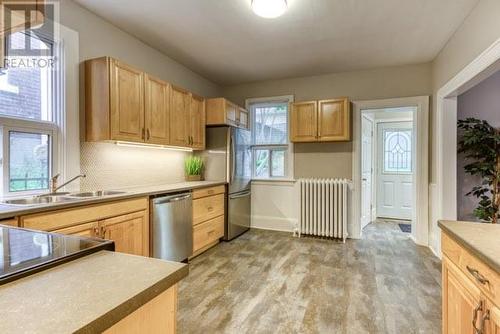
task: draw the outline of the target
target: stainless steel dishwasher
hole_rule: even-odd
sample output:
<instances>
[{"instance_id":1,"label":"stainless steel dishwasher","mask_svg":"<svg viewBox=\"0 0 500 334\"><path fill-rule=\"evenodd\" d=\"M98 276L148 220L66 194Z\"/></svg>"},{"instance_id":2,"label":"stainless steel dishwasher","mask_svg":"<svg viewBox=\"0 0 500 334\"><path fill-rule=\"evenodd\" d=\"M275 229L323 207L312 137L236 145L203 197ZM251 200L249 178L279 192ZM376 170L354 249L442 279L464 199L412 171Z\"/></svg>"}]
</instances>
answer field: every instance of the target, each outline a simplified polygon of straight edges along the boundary
<instances>
[{"instance_id":1,"label":"stainless steel dishwasher","mask_svg":"<svg viewBox=\"0 0 500 334\"><path fill-rule=\"evenodd\" d=\"M161 196L151 199L152 235L152 255L156 258L179 262L187 260L192 254L193 244L192 217L192 196L190 192L183 192L185 193L170 194L166 196Z\"/></svg>"}]
</instances>

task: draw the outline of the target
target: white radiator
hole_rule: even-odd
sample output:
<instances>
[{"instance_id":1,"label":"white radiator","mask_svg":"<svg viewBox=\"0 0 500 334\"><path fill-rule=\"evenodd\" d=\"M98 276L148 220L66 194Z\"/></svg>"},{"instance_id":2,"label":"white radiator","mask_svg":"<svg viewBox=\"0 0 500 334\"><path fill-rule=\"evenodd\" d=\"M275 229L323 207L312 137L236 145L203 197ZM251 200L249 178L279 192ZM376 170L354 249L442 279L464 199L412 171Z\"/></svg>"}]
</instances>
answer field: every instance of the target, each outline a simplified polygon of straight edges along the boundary
<instances>
[{"instance_id":1,"label":"white radiator","mask_svg":"<svg viewBox=\"0 0 500 334\"><path fill-rule=\"evenodd\" d=\"M301 234L343 239L344 243L347 237L348 203L348 192L352 181L345 179L299 179L300 188L299 192L300 202L300 210L298 232L300 238Z\"/></svg>"}]
</instances>

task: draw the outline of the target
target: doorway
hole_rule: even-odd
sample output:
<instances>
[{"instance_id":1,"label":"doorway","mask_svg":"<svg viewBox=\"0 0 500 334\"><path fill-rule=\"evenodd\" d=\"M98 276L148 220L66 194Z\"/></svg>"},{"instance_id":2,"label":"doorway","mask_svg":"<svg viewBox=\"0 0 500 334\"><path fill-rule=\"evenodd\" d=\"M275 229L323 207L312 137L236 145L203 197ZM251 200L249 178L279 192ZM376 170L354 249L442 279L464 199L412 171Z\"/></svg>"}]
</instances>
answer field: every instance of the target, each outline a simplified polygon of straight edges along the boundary
<instances>
[{"instance_id":1,"label":"doorway","mask_svg":"<svg viewBox=\"0 0 500 334\"><path fill-rule=\"evenodd\" d=\"M398 223L394 225L417 243L423 245L428 245L428 119L429 97L416 97L354 102L353 141L353 191L352 224L351 235L361 238L365 227L378 219L386 222ZM400 223L407 226L400 227Z\"/></svg>"},{"instance_id":2,"label":"doorway","mask_svg":"<svg viewBox=\"0 0 500 334\"><path fill-rule=\"evenodd\" d=\"M413 128L413 115L416 107L401 107L403 108L370 109L362 110L361 152L362 180L362 212L361 219L363 228L370 223L378 221L386 221L393 222L405 233L411 233L411 225L415 187L413 187L413 165L416 159L413 144L415 142Z\"/></svg>"}]
</instances>

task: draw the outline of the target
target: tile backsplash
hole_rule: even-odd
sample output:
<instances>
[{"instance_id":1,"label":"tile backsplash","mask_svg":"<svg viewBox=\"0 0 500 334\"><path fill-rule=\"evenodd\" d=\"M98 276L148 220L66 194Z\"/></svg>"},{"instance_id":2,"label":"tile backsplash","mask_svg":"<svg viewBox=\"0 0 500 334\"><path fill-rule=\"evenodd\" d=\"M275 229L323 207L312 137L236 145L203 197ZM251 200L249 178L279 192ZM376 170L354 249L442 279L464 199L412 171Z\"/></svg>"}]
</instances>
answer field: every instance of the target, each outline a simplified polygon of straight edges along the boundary
<instances>
[{"instance_id":1,"label":"tile backsplash","mask_svg":"<svg viewBox=\"0 0 500 334\"><path fill-rule=\"evenodd\" d=\"M145 186L179 182L184 181L184 160L188 152L177 151L149 148L119 146L112 143L95 143L85 142L81 144L81 171L88 176L81 181L81 187L82 191L105 189L115 189L139 186Z\"/></svg>"}]
</instances>

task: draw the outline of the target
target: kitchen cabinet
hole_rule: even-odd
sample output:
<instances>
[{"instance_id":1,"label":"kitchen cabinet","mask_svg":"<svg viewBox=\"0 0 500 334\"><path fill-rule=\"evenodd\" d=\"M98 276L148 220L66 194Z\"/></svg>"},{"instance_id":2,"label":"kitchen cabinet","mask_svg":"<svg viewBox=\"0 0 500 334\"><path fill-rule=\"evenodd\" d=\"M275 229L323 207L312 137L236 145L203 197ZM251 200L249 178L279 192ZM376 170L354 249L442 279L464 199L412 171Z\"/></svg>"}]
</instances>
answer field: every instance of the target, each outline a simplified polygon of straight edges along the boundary
<instances>
[{"instance_id":1,"label":"kitchen cabinet","mask_svg":"<svg viewBox=\"0 0 500 334\"><path fill-rule=\"evenodd\" d=\"M144 116L144 89L143 85L144 73L132 67L113 59L110 63L110 69L111 73L110 80L110 126L111 136L114 140L133 141L142 141L145 139Z\"/></svg>"},{"instance_id":2,"label":"kitchen cabinet","mask_svg":"<svg viewBox=\"0 0 500 334\"><path fill-rule=\"evenodd\" d=\"M166 82L146 74L144 78L145 84L145 116L146 138L147 143L162 145L170 145L170 84Z\"/></svg>"},{"instance_id":3,"label":"kitchen cabinet","mask_svg":"<svg viewBox=\"0 0 500 334\"><path fill-rule=\"evenodd\" d=\"M203 150L205 147L205 137L206 139L205 130L206 117L205 104L205 99L201 97L195 95L191 95L190 112L189 118L190 126L190 132L189 145L194 149L199 150Z\"/></svg>"},{"instance_id":4,"label":"kitchen cabinet","mask_svg":"<svg viewBox=\"0 0 500 334\"><path fill-rule=\"evenodd\" d=\"M52 232L62 234L68 235L72 235L84 237L100 237L99 230L99 222L95 221L97 222L91 222L65 228L52 231Z\"/></svg>"},{"instance_id":5,"label":"kitchen cabinet","mask_svg":"<svg viewBox=\"0 0 500 334\"><path fill-rule=\"evenodd\" d=\"M176 320L178 297L178 285L176 284L127 316L102 333L107 334L124 334L147 333L157 333L172 334L176 333Z\"/></svg>"},{"instance_id":6,"label":"kitchen cabinet","mask_svg":"<svg viewBox=\"0 0 500 334\"><path fill-rule=\"evenodd\" d=\"M183 147L198 149L203 149L205 145L205 107L204 98L196 96L186 90L172 85L110 57L102 57L85 61L85 70L86 74L85 89L86 141L121 141Z\"/></svg>"},{"instance_id":7,"label":"kitchen cabinet","mask_svg":"<svg viewBox=\"0 0 500 334\"><path fill-rule=\"evenodd\" d=\"M224 235L225 211L225 185L220 186L198 189L193 190L193 256L196 256L217 244Z\"/></svg>"},{"instance_id":8,"label":"kitchen cabinet","mask_svg":"<svg viewBox=\"0 0 500 334\"><path fill-rule=\"evenodd\" d=\"M207 113L206 125L212 126L219 125L227 125L239 127L244 128L249 128L249 121L248 112L244 109L224 98L212 98L206 100L206 115Z\"/></svg>"},{"instance_id":9,"label":"kitchen cabinet","mask_svg":"<svg viewBox=\"0 0 500 334\"><path fill-rule=\"evenodd\" d=\"M101 237L108 240L113 240L115 243L115 251L131 254L145 256L149 256L149 245L148 241L149 237L149 222L146 209L133 213L119 216L103 220L99 223L101 230Z\"/></svg>"},{"instance_id":10,"label":"kitchen cabinet","mask_svg":"<svg viewBox=\"0 0 500 334\"><path fill-rule=\"evenodd\" d=\"M12 219L8 219L0 220L0 225L12 226L13 227L18 227L18 225L19 223L17 218L10 218Z\"/></svg>"},{"instance_id":11,"label":"kitchen cabinet","mask_svg":"<svg viewBox=\"0 0 500 334\"><path fill-rule=\"evenodd\" d=\"M442 287L443 305L442 309L443 327L443 334L499 334L500 322L499 306L500 302L500 275L463 247L445 233L442 233L442 249L443 253L442 268Z\"/></svg>"},{"instance_id":12,"label":"kitchen cabinet","mask_svg":"<svg viewBox=\"0 0 500 334\"><path fill-rule=\"evenodd\" d=\"M291 107L290 116L290 127L291 131L290 140L293 142L308 142L317 141L317 120L318 116L317 111L317 101L309 101L307 102L303 102L293 103Z\"/></svg>"},{"instance_id":13,"label":"kitchen cabinet","mask_svg":"<svg viewBox=\"0 0 500 334\"><path fill-rule=\"evenodd\" d=\"M351 140L351 123L350 104L348 98L335 99L316 101L299 102L293 103L290 109L290 127L291 131L290 138L291 142L324 142L347 141Z\"/></svg>"},{"instance_id":14,"label":"kitchen cabinet","mask_svg":"<svg viewBox=\"0 0 500 334\"><path fill-rule=\"evenodd\" d=\"M172 87L171 92L171 104L170 127L170 134L171 132L170 141L171 145L185 147L190 146L190 118L189 120L191 96L189 92L183 89L176 87Z\"/></svg>"},{"instance_id":15,"label":"kitchen cabinet","mask_svg":"<svg viewBox=\"0 0 500 334\"><path fill-rule=\"evenodd\" d=\"M116 251L126 253L145 256L149 256L149 198L145 197L141 198L59 210L24 216L20 217L20 226L26 228L37 230L48 231L65 234L104 238L115 241Z\"/></svg>"}]
</instances>

